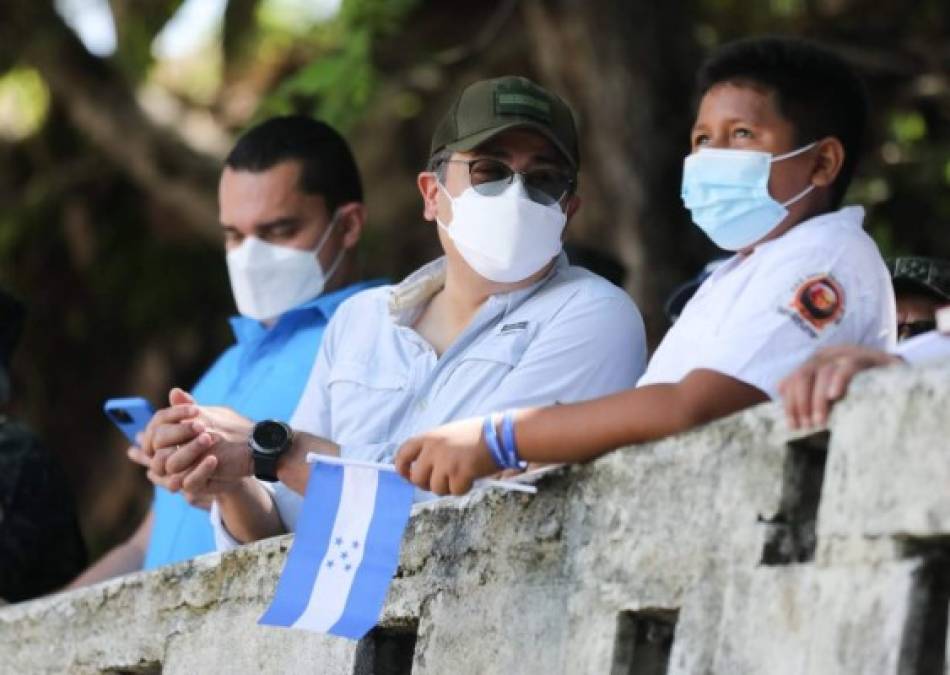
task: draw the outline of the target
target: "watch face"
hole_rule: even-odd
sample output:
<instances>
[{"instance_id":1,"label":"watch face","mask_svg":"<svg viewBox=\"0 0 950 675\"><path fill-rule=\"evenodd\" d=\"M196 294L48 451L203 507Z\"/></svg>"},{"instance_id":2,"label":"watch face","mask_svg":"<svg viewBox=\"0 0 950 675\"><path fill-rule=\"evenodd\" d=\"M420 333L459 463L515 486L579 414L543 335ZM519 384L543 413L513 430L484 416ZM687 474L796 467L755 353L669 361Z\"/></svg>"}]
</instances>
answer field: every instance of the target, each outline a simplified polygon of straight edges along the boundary
<instances>
[{"instance_id":1,"label":"watch face","mask_svg":"<svg viewBox=\"0 0 950 675\"><path fill-rule=\"evenodd\" d=\"M260 450L266 452L276 452L282 449L286 443L289 435L285 426L275 421L265 421L257 424L253 430L253 440Z\"/></svg>"}]
</instances>

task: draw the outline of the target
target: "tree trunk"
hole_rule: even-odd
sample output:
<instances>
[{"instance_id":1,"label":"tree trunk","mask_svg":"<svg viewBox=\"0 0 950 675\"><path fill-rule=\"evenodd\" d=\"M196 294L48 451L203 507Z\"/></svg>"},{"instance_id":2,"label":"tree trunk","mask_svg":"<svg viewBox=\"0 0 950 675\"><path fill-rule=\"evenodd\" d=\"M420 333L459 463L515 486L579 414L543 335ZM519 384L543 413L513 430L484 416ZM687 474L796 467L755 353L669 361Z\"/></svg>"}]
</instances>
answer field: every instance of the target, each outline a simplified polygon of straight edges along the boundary
<instances>
[{"instance_id":1,"label":"tree trunk","mask_svg":"<svg viewBox=\"0 0 950 675\"><path fill-rule=\"evenodd\" d=\"M688 150L688 134L692 121L691 89L699 53L692 37L692 3L688 0L667 0L661 3L620 0L591 3L580 0L529 1L523 5L528 34L540 73L573 104L580 125L582 163L581 194L584 201L577 223L572 224L572 237L606 251L615 251L627 268L627 287L643 311L652 344L656 342L665 328L661 301L676 283L693 274L714 252L691 224L679 198L682 161Z\"/></svg>"},{"instance_id":2,"label":"tree trunk","mask_svg":"<svg viewBox=\"0 0 950 675\"><path fill-rule=\"evenodd\" d=\"M218 237L216 198L216 185L220 167L217 160L196 152L184 144L172 131L157 126L144 113L137 103L131 87L110 61L92 56L51 7L52 3L29 0L7 0L0 9L0 45L6 59L18 58L36 68L45 79L53 95L64 104L73 125L118 167L127 173L160 205L175 214L182 225L207 237ZM178 223L171 222L168 229L182 229Z\"/></svg>"}]
</instances>

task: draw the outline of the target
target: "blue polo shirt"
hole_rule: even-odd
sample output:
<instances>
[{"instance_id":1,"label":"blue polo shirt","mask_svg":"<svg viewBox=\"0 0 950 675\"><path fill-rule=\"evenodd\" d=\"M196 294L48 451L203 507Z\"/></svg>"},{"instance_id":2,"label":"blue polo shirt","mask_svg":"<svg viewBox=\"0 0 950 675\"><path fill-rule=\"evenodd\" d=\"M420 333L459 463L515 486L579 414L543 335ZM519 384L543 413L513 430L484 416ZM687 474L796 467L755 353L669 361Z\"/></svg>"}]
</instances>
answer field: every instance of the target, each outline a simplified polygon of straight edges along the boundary
<instances>
[{"instance_id":1,"label":"blue polo shirt","mask_svg":"<svg viewBox=\"0 0 950 675\"><path fill-rule=\"evenodd\" d=\"M326 326L337 307L356 292L381 284L382 279L354 284L321 296L284 313L270 329L255 320L240 316L229 319L237 342L224 352L193 388L192 393L200 405L228 406L252 420L270 419L290 420L313 366ZM188 559L216 549L207 511L192 506L180 495L156 486L153 504L153 527L144 562L144 570Z\"/></svg>"}]
</instances>

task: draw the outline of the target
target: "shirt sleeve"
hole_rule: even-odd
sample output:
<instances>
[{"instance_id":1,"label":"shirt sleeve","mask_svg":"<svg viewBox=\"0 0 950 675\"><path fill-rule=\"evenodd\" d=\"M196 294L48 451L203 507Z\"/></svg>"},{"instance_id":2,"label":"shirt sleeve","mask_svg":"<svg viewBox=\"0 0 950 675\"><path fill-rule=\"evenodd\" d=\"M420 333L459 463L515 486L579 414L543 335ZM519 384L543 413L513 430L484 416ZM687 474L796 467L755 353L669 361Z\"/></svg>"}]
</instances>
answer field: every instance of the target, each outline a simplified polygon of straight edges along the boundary
<instances>
[{"instance_id":1,"label":"shirt sleeve","mask_svg":"<svg viewBox=\"0 0 950 675\"><path fill-rule=\"evenodd\" d=\"M777 383L820 348L840 344L855 343L885 349L890 346L893 330L887 330L888 304L894 305L889 289L878 288L880 280L876 278L862 278L851 264L840 255L829 256L827 252L804 250L774 266L764 266L724 312L695 367L714 370L756 387L774 400L778 396Z\"/></svg>"},{"instance_id":2,"label":"shirt sleeve","mask_svg":"<svg viewBox=\"0 0 950 675\"><path fill-rule=\"evenodd\" d=\"M243 543L234 538L228 530L222 520L219 507L216 500L212 504L209 514L209 518L213 531L215 545L216 551L228 551L243 545ZM274 484L262 481L258 481L261 486L270 494L271 498L279 508L280 503L275 494L276 490L276 486L281 484ZM292 528L283 521L287 527L287 531L292 531ZM296 512L294 512L294 522L296 522ZM288 488L284 488L289 492L291 492Z\"/></svg>"},{"instance_id":3,"label":"shirt sleeve","mask_svg":"<svg viewBox=\"0 0 950 675\"><path fill-rule=\"evenodd\" d=\"M892 352L911 365L922 365L950 359L950 336L943 335L935 331L930 332L908 339L901 343Z\"/></svg>"},{"instance_id":4,"label":"shirt sleeve","mask_svg":"<svg viewBox=\"0 0 950 675\"><path fill-rule=\"evenodd\" d=\"M242 543L233 538L223 523L217 501L213 501L209 514L209 518L213 531L216 551L229 551L242 545Z\"/></svg>"}]
</instances>

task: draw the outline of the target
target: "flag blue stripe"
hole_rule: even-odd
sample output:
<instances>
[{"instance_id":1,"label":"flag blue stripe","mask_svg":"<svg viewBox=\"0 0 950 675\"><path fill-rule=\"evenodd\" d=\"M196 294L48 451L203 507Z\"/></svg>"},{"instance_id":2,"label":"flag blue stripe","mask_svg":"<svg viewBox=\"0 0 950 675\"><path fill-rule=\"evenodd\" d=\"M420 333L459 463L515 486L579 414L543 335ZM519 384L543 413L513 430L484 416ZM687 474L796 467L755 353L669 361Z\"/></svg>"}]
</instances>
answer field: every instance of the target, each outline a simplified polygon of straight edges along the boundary
<instances>
[{"instance_id":1,"label":"flag blue stripe","mask_svg":"<svg viewBox=\"0 0 950 675\"><path fill-rule=\"evenodd\" d=\"M278 582L273 603L259 620L259 624L282 626L291 626L306 609L319 569L320 563L326 556L340 504L342 489L344 467L325 463L316 462L312 468L293 543L287 556L284 569Z\"/></svg>"},{"instance_id":2,"label":"flag blue stripe","mask_svg":"<svg viewBox=\"0 0 950 675\"><path fill-rule=\"evenodd\" d=\"M380 471L374 512L366 538L363 559L356 572L343 615L327 632L335 635L352 639L362 638L377 622L391 581L398 565L401 543L412 505L414 487L395 472Z\"/></svg>"}]
</instances>

